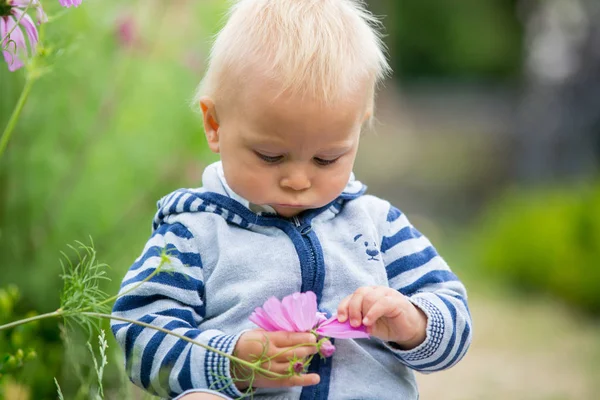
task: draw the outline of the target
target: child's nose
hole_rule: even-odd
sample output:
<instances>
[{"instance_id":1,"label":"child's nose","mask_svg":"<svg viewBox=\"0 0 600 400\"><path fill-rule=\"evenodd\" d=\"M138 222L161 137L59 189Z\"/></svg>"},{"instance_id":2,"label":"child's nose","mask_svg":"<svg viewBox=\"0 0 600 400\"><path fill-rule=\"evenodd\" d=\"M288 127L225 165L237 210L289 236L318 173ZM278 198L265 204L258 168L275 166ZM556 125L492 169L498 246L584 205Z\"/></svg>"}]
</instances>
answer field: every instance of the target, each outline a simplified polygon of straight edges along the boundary
<instances>
[{"instance_id":1,"label":"child's nose","mask_svg":"<svg viewBox=\"0 0 600 400\"><path fill-rule=\"evenodd\" d=\"M308 189L311 187L311 182L307 174L300 170L291 171L282 178L280 184L283 188L290 189L296 191L300 191Z\"/></svg>"}]
</instances>

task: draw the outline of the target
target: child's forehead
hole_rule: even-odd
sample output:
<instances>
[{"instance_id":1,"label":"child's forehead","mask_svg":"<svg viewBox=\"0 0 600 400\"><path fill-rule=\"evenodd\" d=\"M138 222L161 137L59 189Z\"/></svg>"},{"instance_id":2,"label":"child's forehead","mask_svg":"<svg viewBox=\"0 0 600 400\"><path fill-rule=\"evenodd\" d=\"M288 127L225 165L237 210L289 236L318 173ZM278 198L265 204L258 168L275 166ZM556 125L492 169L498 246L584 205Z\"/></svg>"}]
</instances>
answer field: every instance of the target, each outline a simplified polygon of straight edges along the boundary
<instances>
[{"instance_id":1,"label":"child's forehead","mask_svg":"<svg viewBox=\"0 0 600 400\"><path fill-rule=\"evenodd\" d=\"M328 104L319 99L308 98L299 95L272 97L270 93L255 92L253 96L249 96L246 101L239 102L238 114L248 124L261 130L281 129L287 131L292 127L299 132L313 129L334 130L345 129L354 124L364 115L366 103L364 97L356 98L354 102L349 100L332 104Z\"/></svg>"}]
</instances>

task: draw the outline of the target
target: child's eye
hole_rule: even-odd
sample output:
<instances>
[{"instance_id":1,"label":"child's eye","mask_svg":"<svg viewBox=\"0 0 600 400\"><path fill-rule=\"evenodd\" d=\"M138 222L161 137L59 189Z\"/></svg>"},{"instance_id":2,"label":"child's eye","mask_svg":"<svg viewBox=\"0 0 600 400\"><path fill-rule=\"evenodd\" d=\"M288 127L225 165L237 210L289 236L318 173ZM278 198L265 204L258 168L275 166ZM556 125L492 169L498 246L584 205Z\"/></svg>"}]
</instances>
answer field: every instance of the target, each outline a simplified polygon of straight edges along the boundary
<instances>
[{"instance_id":1,"label":"child's eye","mask_svg":"<svg viewBox=\"0 0 600 400\"><path fill-rule=\"evenodd\" d=\"M256 155L264 161L268 163L276 163L283 159L283 156L270 156L262 154L258 152L255 152Z\"/></svg>"},{"instance_id":2,"label":"child's eye","mask_svg":"<svg viewBox=\"0 0 600 400\"><path fill-rule=\"evenodd\" d=\"M314 160L318 165L325 166L330 165L336 162L339 158L340 157L330 160L323 159L321 158L315 157Z\"/></svg>"}]
</instances>

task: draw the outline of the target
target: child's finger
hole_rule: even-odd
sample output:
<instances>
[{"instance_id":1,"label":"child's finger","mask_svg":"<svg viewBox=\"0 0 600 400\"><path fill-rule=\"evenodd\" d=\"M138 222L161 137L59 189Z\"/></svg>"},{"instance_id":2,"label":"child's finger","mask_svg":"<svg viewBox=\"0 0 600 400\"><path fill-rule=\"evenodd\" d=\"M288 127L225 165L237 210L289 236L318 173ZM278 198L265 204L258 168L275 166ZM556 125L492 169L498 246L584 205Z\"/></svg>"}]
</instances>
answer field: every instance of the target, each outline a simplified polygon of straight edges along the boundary
<instances>
[{"instance_id":1,"label":"child's finger","mask_svg":"<svg viewBox=\"0 0 600 400\"><path fill-rule=\"evenodd\" d=\"M288 350L284 352L285 349L279 349L276 354L282 353L273 360L276 362L288 363L289 366L289 360L296 358L297 359L303 359L309 356L317 353L318 351L316 346L301 346L303 347L296 348L292 350Z\"/></svg>"},{"instance_id":2,"label":"child's finger","mask_svg":"<svg viewBox=\"0 0 600 400\"><path fill-rule=\"evenodd\" d=\"M275 332L270 332L269 337L272 343L271 344L281 349L291 347L299 344L310 343L316 343L316 338L313 334L309 333L301 332L292 332L279 331Z\"/></svg>"},{"instance_id":3,"label":"child's finger","mask_svg":"<svg viewBox=\"0 0 600 400\"><path fill-rule=\"evenodd\" d=\"M302 386L306 386L315 385L320 382L320 378L318 374L311 373L311 374L300 375L296 375L289 378L283 379L270 379L263 377L257 378L255 382L254 386L258 387L269 388L283 387Z\"/></svg>"},{"instance_id":4,"label":"child's finger","mask_svg":"<svg viewBox=\"0 0 600 400\"><path fill-rule=\"evenodd\" d=\"M390 297L386 296L379 299L370 309L361 322L366 326L370 326L374 324L378 319L385 316L386 317L394 318L395 317L402 313L402 309L399 303Z\"/></svg>"},{"instance_id":5,"label":"child's finger","mask_svg":"<svg viewBox=\"0 0 600 400\"><path fill-rule=\"evenodd\" d=\"M348 311L348 316L350 320L350 325L354 327L360 326L363 318L362 313L363 303L364 297L367 293L371 291L372 289L368 287L361 287L355 291L351 298L349 302Z\"/></svg>"},{"instance_id":6,"label":"child's finger","mask_svg":"<svg viewBox=\"0 0 600 400\"><path fill-rule=\"evenodd\" d=\"M367 315L372 306L376 303L382 298L386 296L386 291L382 288L378 287L374 287L371 291L367 292L364 297L362 303L362 312L363 316Z\"/></svg>"},{"instance_id":7,"label":"child's finger","mask_svg":"<svg viewBox=\"0 0 600 400\"><path fill-rule=\"evenodd\" d=\"M348 306L349 302L352 297L352 295L348 295L350 296L347 296L339 303L337 311L337 315L338 321L343 323L347 320L348 316Z\"/></svg>"}]
</instances>

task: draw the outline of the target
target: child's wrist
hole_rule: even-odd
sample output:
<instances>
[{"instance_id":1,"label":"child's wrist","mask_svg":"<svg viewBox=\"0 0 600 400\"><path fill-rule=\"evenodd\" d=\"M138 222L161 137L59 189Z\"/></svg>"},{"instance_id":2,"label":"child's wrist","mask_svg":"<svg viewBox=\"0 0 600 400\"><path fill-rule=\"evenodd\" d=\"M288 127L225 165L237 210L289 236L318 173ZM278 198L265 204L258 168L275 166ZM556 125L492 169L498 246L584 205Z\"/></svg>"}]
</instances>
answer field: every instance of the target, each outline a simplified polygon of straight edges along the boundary
<instances>
[{"instance_id":1,"label":"child's wrist","mask_svg":"<svg viewBox=\"0 0 600 400\"><path fill-rule=\"evenodd\" d=\"M415 312L415 328L414 335L408 339L404 339L395 341L394 342L400 349L405 350L411 350L419 346L425 341L427 332L427 315L418 307L413 305Z\"/></svg>"}]
</instances>

